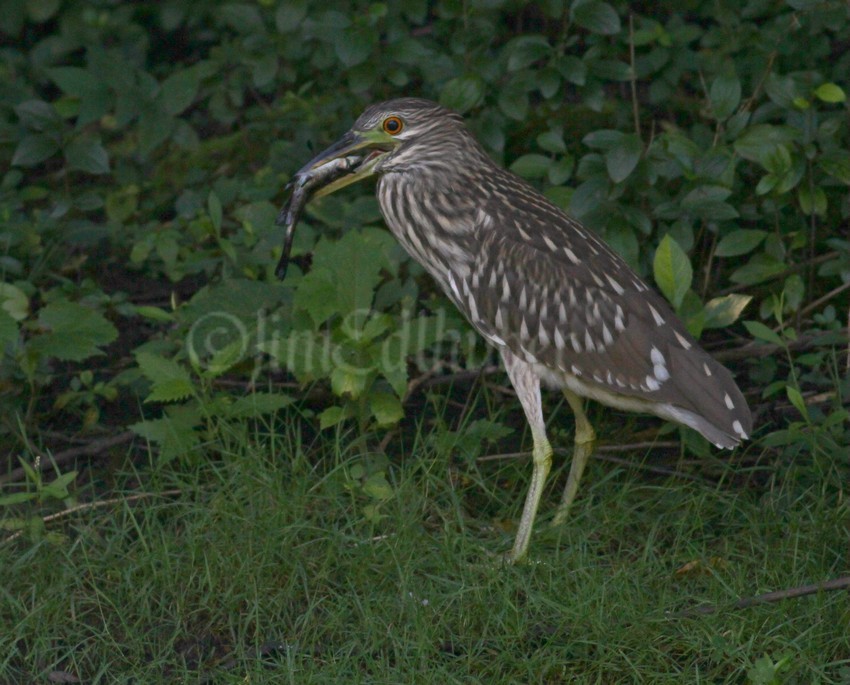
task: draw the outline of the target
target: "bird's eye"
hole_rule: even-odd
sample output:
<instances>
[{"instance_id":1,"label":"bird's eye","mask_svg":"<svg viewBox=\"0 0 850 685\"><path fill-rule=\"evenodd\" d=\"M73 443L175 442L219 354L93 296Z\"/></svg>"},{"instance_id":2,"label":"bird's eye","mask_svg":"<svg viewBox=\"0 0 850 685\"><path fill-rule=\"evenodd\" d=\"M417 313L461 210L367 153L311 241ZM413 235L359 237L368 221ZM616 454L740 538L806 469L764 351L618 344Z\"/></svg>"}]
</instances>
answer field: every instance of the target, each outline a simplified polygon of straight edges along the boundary
<instances>
[{"instance_id":1,"label":"bird's eye","mask_svg":"<svg viewBox=\"0 0 850 685\"><path fill-rule=\"evenodd\" d=\"M397 116L390 116L383 121L382 127L385 132L391 135L397 135L403 130L403 121Z\"/></svg>"}]
</instances>

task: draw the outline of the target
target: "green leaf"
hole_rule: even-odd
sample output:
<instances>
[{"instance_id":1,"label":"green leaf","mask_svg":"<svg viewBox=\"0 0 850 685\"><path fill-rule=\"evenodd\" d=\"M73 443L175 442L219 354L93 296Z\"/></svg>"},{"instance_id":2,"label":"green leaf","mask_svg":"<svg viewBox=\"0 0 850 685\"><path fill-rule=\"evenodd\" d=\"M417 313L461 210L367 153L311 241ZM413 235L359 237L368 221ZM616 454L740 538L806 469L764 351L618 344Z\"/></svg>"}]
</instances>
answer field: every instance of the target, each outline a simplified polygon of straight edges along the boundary
<instances>
[{"instance_id":1,"label":"green leaf","mask_svg":"<svg viewBox=\"0 0 850 685\"><path fill-rule=\"evenodd\" d=\"M528 36L521 36L514 38L508 42L504 49L504 53L508 55L507 68L509 72L514 72L527 67L551 54L552 48L545 37L532 35Z\"/></svg>"},{"instance_id":2,"label":"green leaf","mask_svg":"<svg viewBox=\"0 0 850 685\"><path fill-rule=\"evenodd\" d=\"M571 18L575 23L593 33L611 35L619 33L622 28L618 14L610 4L596 0L590 0L586 2L574 2L571 9Z\"/></svg>"},{"instance_id":3,"label":"green leaf","mask_svg":"<svg viewBox=\"0 0 850 685\"><path fill-rule=\"evenodd\" d=\"M740 103L741 97L741 85L738 77L734 74L728 75L720 75L714 80L710 88L709 97L711 105L712 114L716 120L721 121L726 119L734 113Z\"/></svg>"},{"instance_id":4,"label":"green leaf","mask_svg":"<svg viewBox=\"0 0 850 685\"><path fill-rule=\"evenodd\" d=\"M96 175L110 172L108 153L98 140L84 135L72 141L64 148L64 154L68 168Z\"/></svg>"},{"instance_id":5,"label":"green leaf","mask_svg":"<svg viewBox=\"0 0 850 685\"><path fill-rule=\"evenodd\" d=\"M370 408L379 426L389 426L398 423L404 416L402 405L398 397L390 393L380 392L371 393L370 402Z\"/></svg>"},{"instance_id":6,"label":"green leaf","mask_svg":"<svg viewBox=\"0 0 850 685\"><path fill-rule=\"evenodd\" d=\"M195 69L189 68L176 71L163 81L160 87L159 100L163 109L167 114L175 116L181 113L191 105L196 97L199 86L199 75Z\"/></svg>"},{"instance_id":7,"label":"green leaf","mask_svg":"<svg viewBox=\"0 0 850 685\"><path fill-rule=\"evenodd\" d=\"M749 253L765 240L768 234L766 231L753 229L744 229L730 232L721 239L718 244L715 251L715 255L719 257L730 257L737 256Z\"/></svg>"},{"instance_id":8,"label":"green leaf","mask_svg":"<svg viewBox=\"0 0 850 685\"><path fill-rule=\"evenodd\" d=\"M221 202L214 190L209 192L207 206L210 218L217 233L220 232L223 214Z\"/></svg>"},{"instance_id":9,"label":"green leaf","mask_svg":"<svg viewBox=\"0 0 850 685\"><path fill-rule=\"evenodd\" d=\"M294 306L307 312L317 327L339 312L339 308L336 299L337 288L336 283L336 276L330 269L314 266L300 281L294 295L293 302Z\"/></svg>"},{"instance_id":10,"label":"green leaf","mask_svg":"<svg viewBox=\"0 0 850 685\"><path fill-rule=\"evenodd\" d=\"M31 134L23 137L19 142L12 157L11 163L13 166L30 167L37 165L54 155L59 151L59 145L52 137L42 134Z\"/></svg>"},{"instance_id":11,"label":"green leaf","mask_svg":"<svg viewBox=\"0 0 850 685\"><path fill-rule=\"evenodd\" d=\"M737 139L734 144L735 151L746 159L760 163L775 150L776 146L791 143L796 140L798 133L790 127L765 124L757 124L746 129Z\"/></svg>"},{"instance_id":12,"label":"green leaf","mask_svg":"<svg viewBox=\"0 0 850 685\"><path fill-rule=\"evenodd\" d=\"M743 321L744 325L749 333L755 338L781 347L785 347L785 343L779 335L763 323L756 321Z\"/></svg>"},{"instance_id":13,"label":"green leaf","mask_svg":"<svg viewBox=\"0 0 850 685\"><path fill-rule=\"evenodd\" d=\"M545 151L553 153L565 153L567 149L562 130L549 130L537 136L537 144Z\"/></svg>"},{"instance_id":14,"label":"green leaf","mask_svg":"<svg viewBox=\"0 0 850 685\"><path fill-rule=\"evenodd\" d=\"M42 491L42 495L48 497L59 500L66 498L69 494L68 487L78 474L78 471L71 471L59 475L57 478L43 486Z\"/></svg>"},{"instance_id":15,"label":"green leaf","mask_svg":"<svg viewBox=\"0 0 850 685\"><path fill-rule=\"evenodd\" d=\"M342 407L334 406L326 409L319 415L320 429L323 430L335 426L346 418L347 418L347 412Z\"/></svg>"},{"instance_id":16,"label":"green leaf","mask_svg":"<svg viewBox=\"0 0 850 685\"><path fill-rule=\"evenodd\" d=\"M29 316L29 300L26 294L18 287L10 283L0 283L0 308L4 311L16 321L21 321Z\"/></svg>"},{"instance_id":17,"label":"green leaf","mask_svg":"<svg viewBox=\"0 0 850 685\"><path fill-rule=\"evenodd\" d=\"M534 179L541 178L546 175L552 163L552 159L543 155L531 153L523 155L516 159L510 167L512 171L523 178Z\"/></svg>"},{"instance_id":18,"label":"green leaf","mask_svg":"<svg viewBox=\"0 0 850 685\"><path fill-rule=\"evenodd\" d=\"M482 101L484 93L484 86L480 77L473 75L456 77L447 82L440 93L439 102L444 106L460 113L465 113L477 106Z\"/></svg>"},{"instance_id":19,"label":"green leaf","mask_svg":"<svg viewBox=\"0 0 850 685\"><path fill-rule=\"evenodd\" d=\"M265 414L273 413L292 404L294 400L290 397L277 393L255 392L243 397L238 398L234 403L227 408L227 415L231 418L253 418Z\"/></svg>"},{"instance_id":20,"label":"green leaf","mask_svg":"<svg viewBox=\"0 0 850 685\"><path fill-rule=\"evenodd\" d=\"M725 296L714 298L707 303L704 308L704 317L703 328L719 328L728 326L737 321L745 308L753 298L748 295L730 294Z\"/></svg>"},{"instance_id":21,"label":"green leaf","mask_svg":"<svg viewBox=\"0 0 850 685\"><path fill-rule=\"evenodd\" d=\"M17 340L19 334L18 325L14 318L4 309L0 308L0 354L8 344Z\"/></svg>"},{"instance_id":22,"label":"green leaf","mask_svg":"<svg viewBox=\"0 0 850 685\"><path fill-rule=\"evenodd\" d=\"M826 173L846 184L850 185L850 153L846 150L836 149L824 153L817 161L818 166Z\"/></svg>"},{"instance_id":23,"label":"green leaf","mask_svg":"<svg viewBox=\"0 0 850 685\"><path fill-rule=\"evenodd\" d=\"M790 402L807 422L809 421L809 415L808 408L800 391L796 388L789 385L786 388L786 393Z\"/></svg>"},{"instance_id":24,"label":"green leaf","mask_svg":"<svg viewBox=\"0 0 850 685\"><path fill-rule=\"evenodd\" d=\"M610 178L616 183L622 182L633 172L639 161L643 152L643 147L640 138L635 134L625 134L617 145L606 152L604 156L607 170Z\"/></svg>"},{"instance_id":25,"label":"green leaf","mask_svg":"<svg viewBox=\"0 0 850 685\"><path fill-rule=\"evenodd\" d=\"M160 460L164 463L178 457L188 455L200 445L201 434L194 428L202 422L197 407L180 406L171 408L163 418L151 420L147 420L133 424L129 428L139 435L157 444L160 449Z\"/></svg>"},{"instance_id":26,"label":"green leaf","mask_svg":"<svg viewBox=\"0 0 850 685\"><path fill-rule=\"evenodd\" d=\"M345 325L352 331L361 328L367 319L370 311L375 289L381 281L381 269L390 268L388 255L390 247L394 247L394 240L387 232L374 229L365 229L360 231L349 231L338 242L321 241L314 252L313 261L314 268L323 268L332 273L336 288L336 295L335 299L338 312L345 317Z\"/></svg>"},{"instance_id":27,"label":"green leaf","mask_svg":"<svg viewBox=\"0 0 850 685\"><path fill-rule=\"evenodd\" d=\"M654 263L654 277L659 288L665 296L673 305L674 309L678 309L691 285L693 274L691 263L685 253L668 233L662 240L655 254Z\"/></svg>"},{"instance_id":28,"label":"green leaf","mask_svg":"<svg viewBox=\"0 0 850 685\"><path fill-rule=\"evenodd\" d=\"M827 103L838 103L845 102L846 98L846 95L843 89L839 86L833 83L825 83L815 88L814 95L820 100Z\"/></svg>"},{"instance_id":29,"label":"green leaf","mask_svg":"<svg viewBox=\"0 0 850 685\"><path fill-rule=\"evenodd\" d=\"M42 334L32 338L27 345L30 349L48 357L52 357L65 361L81 361L94 355L103 354L99 347L113 342L118 337L118 332L114 325L99 313L85 306L76 303L64 301L49 304L40 310L38 318L40 326L46 331Z\"/></svg>"},{"instance_id":30,"label":"green leaf","mask_svg":"<svg viewBox=\"0 0 850 685\"><path fill-rule=\"evenodd\" d=\"M385 500L391 498L395 494L390 484L387 480L384 472L378 472L369 475L363 484L363 491L372 498L380 500Z\"/></svg>"},{"instance_id":31,"label":"green leaf","mask_svg":"<svg viewBox=\"0 0 850 685\"><path fill-rule=\"evenodd\" d=\"M362 63L369 57L373 49L377 44L377 34L370 30L362 29L358 27L352 27L343 31L342 35L333 43L337 56L345 67L352 67Z\"/></svg>"},{"instance_id":32,"label":"green leaf","mask_svg":"<svg viewBox=\"0 0 850 685\"><path fill-rule=\"evenodd\" d=\"M143 374L152 384L151 393L145 398L145 402L172 402L186 399L194 394L194 386L191 377L186 369L175 361L146 352L140 352L135 356Z\"/></svg>"}]
</instances>

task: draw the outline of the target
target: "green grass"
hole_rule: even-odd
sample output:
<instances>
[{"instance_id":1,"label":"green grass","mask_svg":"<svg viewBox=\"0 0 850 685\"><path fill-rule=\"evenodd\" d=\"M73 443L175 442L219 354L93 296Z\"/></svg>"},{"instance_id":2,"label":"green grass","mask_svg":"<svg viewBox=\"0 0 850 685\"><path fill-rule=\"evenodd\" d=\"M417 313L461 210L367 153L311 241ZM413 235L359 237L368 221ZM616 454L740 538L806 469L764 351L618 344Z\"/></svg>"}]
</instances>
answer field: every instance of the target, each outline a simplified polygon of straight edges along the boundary
<instances>
[{"instance_id":1,"label":"green grass","mask_svg":"<svg viewBox=\"0 0 850 685\"><path fill-rule=\"evenodd\" d=\"M824 580L848 572L848 507L839 473L827 469L807 483L812 464L766 476L760 486L746 485L731 466L722 465L719 482L685 482L593 459L569 525L558 531L545 530L564 479L562 459L547 494L527 564L504 568L497 556L509 549L513 533L503 522L518 518L531 465L521 460L482 462L445 457L425 430L414 432L391 460L359 450L351 432L303 440L293 413L277 434L239 426L225 431L208 458L193 466L172 464L127 475L127 483L140 478L149 492L178 488L181 494L82 512L64 520L65 543L17 541L0 546L1 591L0 683L46 682L50 671L67 671L87 682L342 683L847 683L850 679L850 618L846 592L834 592L704 616L677 617L678 612L705 604L727 605L738 598ZM380 501L362 485L371 470L385 470L394 493ZM770 664L785 659L785 668L773 681ZM688 562L699 562L698 571L676 573Z\"/></svg>"}]
</instances>

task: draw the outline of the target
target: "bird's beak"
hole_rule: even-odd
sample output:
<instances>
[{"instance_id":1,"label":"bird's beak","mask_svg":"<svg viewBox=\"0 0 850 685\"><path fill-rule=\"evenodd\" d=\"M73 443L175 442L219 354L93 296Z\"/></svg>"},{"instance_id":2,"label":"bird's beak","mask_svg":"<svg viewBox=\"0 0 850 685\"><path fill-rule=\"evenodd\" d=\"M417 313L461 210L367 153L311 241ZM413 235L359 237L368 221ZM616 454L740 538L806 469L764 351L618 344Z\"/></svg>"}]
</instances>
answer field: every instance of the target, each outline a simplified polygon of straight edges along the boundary
<instances>
[{"instance_id":1,"label":"bird's beak","mask_svg":"<svg viewBox=\"0 0 850 685\"><path fill-rule=\"evenodd\" d=\"M358 158L358 160L349 172L335 178L325 185L317 187L311 197L316 198L328 195L344 187L374 175L376 164L399 142L388 135L378 132L355 132L349 131L338 141L322 152L300 169L293 178L298 179L309 179L321 174L323 169L333 167L338 160Z\"/></svg>"}]
</instances>

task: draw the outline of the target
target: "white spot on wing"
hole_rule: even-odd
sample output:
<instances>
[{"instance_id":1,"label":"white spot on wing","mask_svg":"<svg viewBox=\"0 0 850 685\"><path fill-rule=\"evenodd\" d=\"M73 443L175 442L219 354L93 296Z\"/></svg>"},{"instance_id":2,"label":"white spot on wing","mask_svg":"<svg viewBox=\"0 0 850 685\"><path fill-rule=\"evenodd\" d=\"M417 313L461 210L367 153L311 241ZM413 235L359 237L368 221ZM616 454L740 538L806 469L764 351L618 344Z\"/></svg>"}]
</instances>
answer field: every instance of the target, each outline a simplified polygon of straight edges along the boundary
<instances>
[{"instance_id":1,"label":"white spot on wing","mask_svg":"<svg viewBox=\"0 0 850 685\"><path fill-rule=\"evenodd\" d=\"M555 327L554 334L554 338L555 344L557 349L562 350L565 346L565 341L559 329Z\"/></svg>"},{"instance_id":2,"label":"white spot on wing","mask_svg":"<svg viewBox=\"0 0 850 685\"><path fill-rule=\"evenodd\" d=\"M674 331L675 336L684 349L690 349L692 346L687 339L678 332Z\"/></svg>"},{"instance_id":3,"label":"white spot on wing","mask_svg":"<svg viewBox=\"0 0 850 685\"><path fill-rule=\"evenodd\" d=\"M543 238L543 239L546 244L549 248L551 250L554 252L557 248L556 244L546 235L544 233Z\"/></svg>"},{"instance_id":4,"label":"white spot on wing","mask_svg":"<svg viewBox=\"0 0 850 685\"><path fill-rule=\"evenodd\" d=\"M578 258L572 250L568 247L564 247L563 249L566 255L570 261L574 264L578 265L580 262Z\"/></svg>"},{"instance_id":5,"label":"white spot on wing","mask_svg":"<svg viewBox=\"0 0 850 685\"><path fill-rule=\"evenodd\" d=\"M662 353L657 348L653 346L651 349L651 360L654 365L665 365L666 363L665 359Z\"/></svg>"},{"instance_id":6,"label":"white spot on wing","mask_svg":"<svg viewBox=\"0 0 850 685\"><path fill-rule=\"evenodd\" d=\"M704 371L707 376L712 376L712 373L707 363L704 363L703 366Z\"/></svg>"},{"instance_id":7,"label":"white spot on wing","mask_svg":"<svg viewBox=\"0 0 850 685\"><path fill-rule=\"evenodd\" d=\"M647 305L657 326L664 325L665 321L657 310L651 304L647 303Z\"/></svg>"},{"instance_id":8,"label":"white spot on wing","mask_svg":"<svg viewBox=\"0 0 850 685\"><path fill-rule=\"evenodd\" d=\"M593 340L590 334L589 330L585 329L585 338L584 342L586 347L589 352L595 352L596 348Z\"/></svg>"},{"instance_id":9,"label":"white spot on wing","mask_svg":"<svg viewBox=\"0 0 850 685\"><path fill-rule=\"evenodd\" d=\"M606 273L606 277L609 282L618 295L623 295L625 291L618 281L617 281L611 276Z\"/></svg>"},{"instance_id":10,"label":"white spot on wing","mask_svg":"<svg viewBox=\"0 0 850 685\"><path fill-rule=\"evenodd\" d=\"M746 433L745 433L739 420L735 420L732 425L734 431L743 439L747 439L748 437Z\"/></svg>"},{"instance_id":11,"label":"white spot on wing","mask_svg":"<svg viewBox=\"0 0 850 685\"><path fill-rule=\"evenodd\" d=\"M726 405L729 410L734 410L735 406L729 394L727 392L724 396L724 400Z\"/></svg>"},{"instance_id":12,"label":"white spot on wing","mask_svg":"<svg viewBox=\"0 0 850 685\"><path fill-rule=\"evenodd\" d=\"M613 336L607 327L603 322L602 326L602 330L603 340L606 345L611 345L614 341Z\"/></svg>"},{"instance_id":13,"label":"white spot on wing","mask_svg":"<svg viewBox=\"0 0 850 685\"><path fill-rule=\"evenodd\" d=\"M646 386L649 391L656 391L660 388L660 384L656 378L648 375L645 380Z\"/></svg>"}]
</instances>

